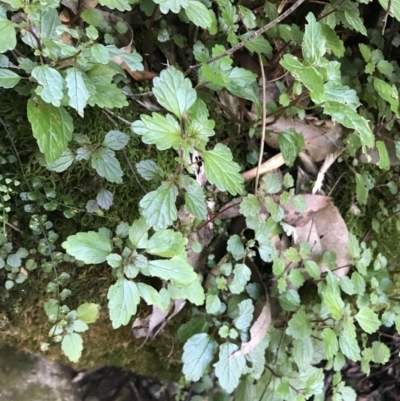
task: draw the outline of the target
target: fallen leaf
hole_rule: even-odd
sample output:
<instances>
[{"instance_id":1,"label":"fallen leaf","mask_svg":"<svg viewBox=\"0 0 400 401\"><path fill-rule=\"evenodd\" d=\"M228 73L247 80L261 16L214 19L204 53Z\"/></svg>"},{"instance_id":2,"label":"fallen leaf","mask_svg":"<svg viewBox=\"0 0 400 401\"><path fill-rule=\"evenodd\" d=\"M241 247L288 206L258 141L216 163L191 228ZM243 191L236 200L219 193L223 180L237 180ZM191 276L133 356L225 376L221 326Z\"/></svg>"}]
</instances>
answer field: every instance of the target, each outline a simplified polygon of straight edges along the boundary
<instances>
[{"instance_id":1,"label":"fallen leaf","mask_svg":"<svg viewBox=\"0 0 400 401\"><path fill-rule=\"evenodd\" d=\"M329 203L326 207L322 208L306 225L299 226L294 229L293 236L293 240L296 245L302 242L307 242L311 244L312 248L309 257L318 263L321 262L324 252L329 250L335 252L337 257L337 266L339 267L332 272L337 276L345 276L349 270L349 256L348 249L349 233L346 225L339 211L333 204ZM329 271L328 266L322 265L322 271Z\"/></svg>"},{"instance_id":2,"label":"fallen leaf","mask_svg":"<svg viewBox=\"0 0 400 401\"><path fill-rule=\"evenodd\" d=\"M289 224L295 227L302 227L309 223L316 215L317 213L331 204L331 198L327 196L319 195L305 194L301 195L305 200L307 205L307 209L303 212L297 212L294 208L293 204L293 200L291 200L288 206L281 206L284 212L284 216L283 220Z\"/></svg>"},{"instance_id":3,"label":"fallen leaf","mask_svg":"<svg viewBox=\"0 0 400 401\"><path fill-rule=\"evenodd\" d=\"M231 355L228 359L233 359L247 354L251 352L263 339L267 335L269 328L271 324L271 310L270 303L268 297L258 317L250 329L250 341L243 343L240 349Z\"/></svg>"}]
</instances>

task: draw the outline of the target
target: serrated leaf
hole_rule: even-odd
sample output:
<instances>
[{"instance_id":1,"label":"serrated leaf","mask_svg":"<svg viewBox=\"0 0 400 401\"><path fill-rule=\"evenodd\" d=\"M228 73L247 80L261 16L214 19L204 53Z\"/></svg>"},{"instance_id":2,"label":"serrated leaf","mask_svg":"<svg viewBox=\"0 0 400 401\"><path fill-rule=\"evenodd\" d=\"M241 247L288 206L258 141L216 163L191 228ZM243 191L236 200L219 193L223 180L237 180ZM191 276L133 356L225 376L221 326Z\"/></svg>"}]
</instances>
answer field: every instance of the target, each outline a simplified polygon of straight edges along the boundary
<instances>
[{"instance_id":1,"label":"serrated leaf","mask_svg":"<svg viewBox=\"0 0 400 401\"><path fill-rule=\"evenodd\" d=\"M16 46L17 43L16 38L16 32L13 23L9 20L4 18L0 18L0 53L4 53L9 50L13 50Z\"/></svg>"},{"instance_id":2,"label":"serrated leaf","mask_svg":"<svg viewBox=\"0 0 400 401\"><path fill-rule=\"evenodd\" d=\"M354 129L359 135L362 145L372 148L375 142L374 135L366 119L362 117L354 110L349 106L341 103L335 102L327 102L324 107L324 112L332 117L333 120L338 122L343 125L347 128Z\"/></svg>"},{"instance_id":3,"label":"serrated leaf","mask_svg":"<svg viewBox=\"0 0 400 401\"><path fill-rule=\"evenodd\" d=\"M204 29L208 29L212 23L212 19L208 9L204 4L199 1L193 0L188 0L188 4L185 8L186 14L190 21L194 23L197 26L199 26Z\"/></svg>"},{"instance_id":4,"label":"serrated leaf","mask_svg":"<svg viewBox=\"0 0 400 401\"><path fill-rule=\"evenodd\" d=\"M335 292L330 289L326 289L322 294L322 298L327 307L328 307L329 311L334 319L339 320L343 312L345 305L343 301L340 296L340 293Z\"/></svg>"},{"instance_id":5,"label":"serrated leaf","mask_svg":"<svg viewBox=\"0 0 400 401\"><path fill-rule=\"evenodd\" d=\"M37 141L40 150L45 156L46 161L49 165L60 158L63 152L67 147L68 143L72 138L74 127L72 118L64 107L57 107L41 102L36 104L30 99L28 102L27 109L28 119L32 126L33 135Z\"/></svg>"},{"instance_id":6,"label":"serrated leaf","mask_svg":"<svg viewBox=\"0 0 400 401\"><path fill-rule=\"evenodd\" d=\"M246 363L244 356L239 356L236 358L229 359L229 356L238 350L238 345L228 342L221 345L220 344L219 361L214 364L215 369L215 373L219 380L219 383L221 386L228 394L233 392L233 390L237 387L239 383L239 379L245 367Z\"/></svg>"},{"instance_id":7,"label":"serrated leaf","mask_svg":"<svg viewBox=\"0 0 400 401\"><path fill-rule=\"evenodd\" d=\"M365 205L367 204L368 196L369 192L365 176L357 173L355 173L356 185L356 192L357 200L360 205Z\"/></svg>"},{"instance_id":8,"label":"serrated leaf","mask_svg":"<svg viewBox=\"0 0 400 401\"><path fill-rule=\"evenodd\" d=\"M282 189L282 184L278 174L272 173L268 173L264 178L265 190L267 194L275 194L281 191Z\"/></svg>"},{"instance_id":9,"label":"serrated leaf","mask_svg":"<svg viewBox=\"0 0 400 401\"><path fill-rule=\"evenodd\" d=\"M360 353L360 349L357 341L356 338L350 337L349 336L346 332L342 332L340 335L339 340L339 344L341 352L348 358L353 361L357 361L361 359Z\"/></svg>"},{"instance_id":10,"label":"serrated leaf","mask_svg":"<svg viewBox=\"0 0 400 401\"><path fill-rule=\"evenodd\" d=\"M36 91L46 103L51 103L53 106L58 107L60 106L63 95L63 79L60 73L55 69L47 65L41 65L34 68L31 74L37 81L41 86L36 89Z\"/></svg>"},{"instance_id":11,"label":"serrated leaf","mask_svg":"<svg viewBox=\"0 0 400 401\"><path fill-rule=\"evenodd\" d=\"M147 284L139 282L138 284L137 282L137 288L139 292L140 295L148 305L158 305L160 302L160 296L157 290L153 287Z\"/></svg>"},{"instance_id":12,"label":"serrated leaf","mask_svg":"<svg viewBox=\"0 0 400 401\"><path fill-rule=\"evenodd\" d=\"M0 87L7 88L12 88L14 87L20 82L21 78L19 75L7 69L0 68Z\"/></svg>"},{"instance_id":13,"label":"serrated leaf","mask_svg":"<svg viewBox=\"0 0 400 401\"><path fill-rule=\"evenodd\" d=\"M82 304L77 308L76 315L77 318L89 324L94 322L98 319L100 312L100 305L93 303L85 303L83 304Z\"/></svg>"},{"instance_id":14,"label":"serrated leaf","mask_svg":"<svg viewBox=\"0 0 400 401\"><path fill-rule=\"evenodd\" d=\"M280 133L278 139L279 146L286 164L290 167L291 165L292 167L297 156L297 154L305 148L305 144L303 135L299 133L292 129L290 129Z\"/></svg>"},{"instance_id":15,"label":"serrated leaf","mask_svg":"<svg viewBox=\"0 0 400 401\"><path fill-rule=\"evenodd\" d=\"M152 227L156 230L164 229L172 225L172 224L177 218L177 210L175 202L178 195L178 189L173 185L164 181L158 189L147 194L143 197L139 204L142 209L142 214L145 218L148 225Z\"/></svg>"},{"instance_id":16,"label":"serrated leaf","mask_svg":"<svg viewBox=\"0 0 400 401\"><path fill-rule=\"evenodd\" d=\"M110 60L110 56L109 52L105 46L101 44L95 43L91 48L91 52L92 56L95 60L96 61L101 64L108 64ZM81 14L83 20L83 14L85 13ZM88 11L87 8L84 12Z\"/></svg>"},{"instance_id":17,"label":"serrated leaf","mask_svg":"<svg viewBox=\"0 0 400 401\"><path fill-rule=\"evenodd\" d=\"M106 47L107 50L115 57L121 58L123 62L122 66L125 67L125 63L128 66L131 71L143 71L144 67L142 63L143 60L141 55L135 51L129 53L120 49L113 45L111 45Z\"/></svg>"},{"instance_id":18,"label":"serrated leaf","mask_svg":"<svg viewBox=\"0 0 400 401\"><path fill-rule=\"evenodd\" d=\"M102 188L97 195L96 199L97 203L102 209L109 210L113 203L113 194L109 191Z\"/></svg>"},{"instance_id":19,"label":"serrated leaf","mask_svg":"<svg viewBox=\"0 0 400 401\"><path fill-rule=\"evenodd\" d=\"M203 333L207 333L209 327L209 323L201 316L194 317L188 322L180 326L177 332L178 339L182 342L185 342L195 334Z\"/></svg>"},{"instance_id":20,"label":"serrated leaf","mask_svg":"<svg viewBox=\"0 0 400 401\"><path fill-rule=\"evenodd\" d=\"M214 315L218 315L220 312L222 303L218 295L219 294L208 293L206 296L206 312L209 314Z\"/></svg>"},{"instance_id":21,"label":"serrated leaf","mask_svg":"<svg viewBox=\"0 0 400 401\"><path fill-rule=\"evenodd\" d=\"M105 262L107 257L111 252L113 247L112 242L104 235L97 232L90 231L88 232L78 232L77 234L69 236L66 241L61 244L68 254L82 261L86 264L97 264Z\"/></svg>"},{"instance_id":22,"label":"serrated leaf","mask_svg":"<svg viewBox=\"0 0 400 401\"><path fill-rule=\"evenodd\" d=\"M241 239L238 235L235 234L230 237L227 243L227 251L231 253L234 259L237 260L243 259L245 255L245 251L244 246Z\"/></svg>"},{"instance_id":23,"label":"serrated leaf","mask_svg":"<svg viewBox=\"0 0 400 401\"><path fill-rule=\"evenodd\" d=\"M182 234L171 229L165 229L156 232L148 241L145 251L150 254L167 258L175 256L180 254L184 252L187 239L183 238Z\"/></svg>"},{"instance_id":24,"label":"serrated leaf","mask_svg":"<svg viewBox=\"0 0 400 401\"><path fill-rule=\"evenodd\" d=\"M136 314L137 306L140 302L140 293L135 283L123 278L119 278L115 284L111 285L108 291L107 297L109 301L108 306L110 313L110 318L114 329L118 328L122 325L128 324L132 316Z\"/></svg>"},{"instance_id":25,"label":"serrated leaf","mask_svg":"<svg viewBox=\"0 0 400 401\"><path fill-rule=\"evenodd\" d=\"M391 353L390 348L385 344L379 341L374 341L372 344L372 349L373 359L372 357L373 362L381 364L385 364L389 361Z\"/></svg>"},{"instance_id":26,"label":"serrated leaf","mask_svg":"<svg viewBox=\"0 0 400 401\"><path fill-rule=\"evenodd\" d=\"M185 211L200 219L205 220L208 214L205 199L204 192L197 181L188 176L180 175L180 184L186 191L184 195L185 203Z\"/></svg>"},{"instance_id":27,"label":"serrated leaf","mask_svg":"<svg viewBox=\"0 0 400 401\"><path fill-rule=\"evenodd\" d=\"M75 153L71 151L71 150L67 148L67 149L63 151L62 156L53 162L53 163L46 165L46 168L51 171L60 172L67 170L71 165L75 159Z\"/></svg>"},{"instance_id":28,"label":"serrated leaf","mask_svg":"<svg viewBox=\"0 0 400 401\"><path fill-rule=\"evenodd\" d=\"M399 116L399 94L397 89L395 85L391 85L382 80L378 78L374 77L373 80L373 84L375 89L378 93L380 97L381 97L390 104L391 110L395 113L398 118Z\"/></svg>"},{"instance_id":29,"label":"serrated leaf","mask_svg":"<svg viewBox=\"0 0 400 401\"><path fill-rule=\"evenodd\" d=\"M78 333L87 331L89 328L87 324L83 321L79 319L77 319L73 322L72 329L73 331Z\"/></svg>"},{"instance_id":30,"label":"serrated leaf","mask_svg":"<svg viewBox=\"0 0 400 401\"><path fill-rule=\"evenodd\" d=\"M295 339L293 342L293 357L299 368L299 369L310 364L313 356L313 352L314 352L312 343L311 338L304 338L300 339Z\"/></svg>"},{"instance_id":31,"label":"serrated leaf","mask_svg":"<svg viewBox=\"0 0 400 401\"><path fill-rule=\"evenodd\" d=\"M381 322L376 313L369 308L367 307L362 307L364 308L360 308L359 312L355 315L355 318L360 325L361 327L366 333L371 334L375 332L380 328Z\"/></svg>"},{"instance_id":32,"label":"serrated leaf","mask_svg":"<svg viewBox=\"0 0 400 401\"><path fill-rule=\"evenodd\" d=\"M63 338L61 344L61 348L63 352L69 359L71 361L75 363L79 361L83 350L83 342L82 338L79 334L75 333L67 333Z\"/></svg>"},{"instance_id":33,"label":"serrated leaf","mask_svg":"<svg viewBox=\"0 0 400 401\"><path fill-rule=\"evenodd\" d=\"M111 9L117 9L120 11L130 11L131 9L131 7L128 0L99 0L99 3L103 6L105 6Z\"/></svg>"},{"instance_id":34,"label":"serrated leaf","mask_svg":"<svg viewBox=\"0 0 400 401\"><path fill-rule=\"evenodd\" d=\"M171 280L177 285L187 286L194 282L197 278L197 274L195 273L193 269L186 261L179 257L175 257L169 260L152 260L148 262L148 269L151 276L158 277L164 280Z\"/></svg>"},{"instance_id":35,"label":"serrated leaf","mask_svg":"<svg viewBox=\"0 0 400 401\"><path fill-rule=\"evenodd\" d=\"M127 144L129 140L129 136L126 134L120 131L112 130L107 133L103 142L103 146L109 148L113 150L120 150L124 148Z\"/></svg>"},{"instance_id":36,"label":"serrated leaf","mask_svg":"<svg viewBox=\"0 0 400 401\"><path fill-rule=\"evenodd\" d=\"M268 57L272 54L273 50L273 49L269 41L262 35L260 35L249 42L245 45L246 49L250 51L251 52L260 53ZM254 31L249 31L239 37L242 41L246 39L254 33Z\"/></svg>"},{"instance_id":37,"label":"serrated leaf","mask_svg":"<svg viewBox=\"0 0 400 401\"><path fill-rule=\"evenodd\" d=\"M322 33L326 40L326 48L332 52L335 56L339 58L343 57L345 52L345 48L343 42L332 28L325 24L320 24Z\"/></svg>"},{"instance_id":38,"label":"serrated leaf","mask_svg":"<svg viewBox=\"0 0 400 401\"><path fill-rule=\"evenodd\" d=\"M222 191L227 191L233 195L242 193L243 189L243 178L239 172L241 167L237 163L232 161L232 154L229 148L219 142L212 151L205 151L202 153L204 160L204 166L206 175L211 184L215 185Z\"/></svg>"},{"instance_id":39,"label":"serrated leaf","mask_svg":"<svg viewBox=\"0 0 400 401\"><path fill-rule=\"evenodd\" d=\"M341 276L339 281L340 287L344 293L348 294L349 295L354 295L356 292L355 286L354 285L350 278L347 276Z\"/></svg>"},{"instance_id":40,"label":"serrated leaf","mask_svg":"<svg viewBox=\"0 0 400 401\"><path fill-rule=\"evenodd\" d=\"M280 64L287 70L310 91L311 99L317 104L324 102L325 98L324 95L323 80L321 75L316 68L309 66L304 66L298 59L291 55L287 54L282 58Z\"/></svg>"},{"instance_id":41,"label":"serrated leaf","mask_svg":"<svg viewBox=\"0 0 400 401\"><path fill-rule=\"evenodd\" d=\"M149 228L144 218L142 217L139 219L134 221L132 225L129 230L129 238L134 248L146 248L148 243L148 232Z\"/></svg>"},{"instance_id":42,"label":"serrated leaf","mask_svg":"<svg viewBox=\"0 0 400 401\"><path fill-rule=\"evenodd\" d=\"M176 14L180 12L181 8L186 6L188 4L188 0L156 0L155 3L160 5L160 10L163 14L167 14L170 10Z\"/></svg>"},{"instance_id":43,"label":"serrated leaf","mask_svg":"<svg viewBox=\"0 0 400 401\"><path fill-rule=\"evenodd\" d=\"M172 299L185 299L189 300L192 304L200 306L204 304L205 298L204 289L202 285L199 280L197 280L187 286L183 287L178 287L173 285L169 283L168 286L168 291Z\"/></svg>"},{"instance_id":44,"label":"serrated leaf","mask_svg":"<svg viewBox=\"0 0 400 401\"><path fill-rule=\"evenodd\" d=\"M240 212L246 217L252 216L256 216L260 211L260 203L255 195L251 194L248 194L247 196L243 198L241 203L240 206Z\"/></svg>"},{"instance_id":45,"label":"serrated leaf","mask_svg":"<svg viewBox=\"0 0 400 401\"><path fill-rule=\"evenodd\" d=\"M83 77L83 73L77 68L73 67L68 69L65 79L66 85L68 90L69 102L69 106L73 108L78 112L81 117L84 117L84 109L90 96L89 92L86 88L85 83Z\"/></svg>"},{"instance_id":46,"label":"serrated leaf","mask_svg":"<svg viewBox=\"0 0 400 401\"><path fill-rule=\"evenodd\" d=\"M311 328L311 324L306 314L303 310L299 310L299 311L293 314L288 324L286 331L286 333L296 339L300 339L305 338L310 336L312 330Z\"/></svg>"},{"instance_id":47,"label":"serrated leaf","mask_svg":"<svg viewBox=\"0 0 400 401\"><path fill-rule=\"evenodd\" d=\"M184 345L182 358L183 366L183 373L185 376L186 380L197 381L202 378L206 370L210 364L213 358L218 345L212 337L205 333L200 333L192 336Z\"/></svg>"},{"instance_id":48,"label":"serrated leaf","mask_svg":"<svg viewBox=\"0 0 400 401\"><path fill-rule=\"evenodd\" d=\"M235 294L239 294L243 292L251 276L251 271L247 265L243 264L238 264L240 263L236 264L233 273L234 271L234 277L231 281L228 286L231 292Z\"/></svg>"},{"instance_id":49,"label":"serrated leaf","mask_svg":"<svg viewBox=\"0 0 400 401\"><path fill-rule=\"evenodd\" d=\"M164 174L161 168L152 160L145 160L136 164L136 168L138 172L145 180L149 181L153 180L160 179L162 178Z\"/></svg>"},{"instance_id":50,"label":"serrated leaf","mask_svg":"<svg viewBox=\"0 0 400 401\"><path fill-rule=\"evenodd\" d=\"M196 100L197 96L196 92L192 87L192 85L189 79L184 77L183 73L171 66L160 73L160 77L153 78L153 92L157 99L158 103L179 118L182 118L183 113L189 110Z\"/></svg>"},{"instance_id":51,"label":"serrated leaf","mask_svg":"<svg viewBox=\"0 0 400 401\"><path fill-rule=\"evenodd\" d=\"M387 149L384 141L376 141L376 147L378 151L379 155L379 161L377 164L381 169L388 170L390 167L390 161L388 151Z\"/></svg>"},{"instance_id":52,"label":"serrated leaf","mask_svg":"<svg viewBox=\"0 0 400 401\"><path fill-rule=\"evenodd\" d=\"M320 279L320 275L321 275L320 269L316 262L315 262L311 260L309 261L305 261L304 264L305 269L307 272L313 279L318 280Z\"/></svg>"},{"instance_id":53,"label":"serrated leaf","mask_svg":"<svg viewBox=\"0 0 400 401\"><path fill-rule=\"evenodd\" d=\"M317 21L315 17L312 13L309 13L306 18L307 22L308 22L305 27L305 32L303 37L302 50L304 58L308 63L313 64L318 64L324 55L326 51L326 41L325 37L322 33L321 25Z\"/></svg>"},{"instance_id":54,"label":"serrated leaf","mask_svg":"<svg viewBox=\"0 0 400 401\"><path fill-rule=\"evenodd\" d=\"M250 326L250 324L253 319L254 307L253 302L251 299L247 299L242 301L238 304L238 315L239 316L234 319L233 323L238 330L243 331L247 331Z\"/></svg>"},{"instance_id":55,"label":"serrated leaf","mask_svg":"<svg viewBox=\"0 0 400 401\"><path fill-rule=\"evenodd\" d=\"M165 150L171 148L177 149L182 143L181 131L178 123L172 115L168 114L164 116L157 113L152 113L152 117L145 115L141 115L141 121L135 121L131 127L132 131L138 135L142 135L142 141L147 144L155 144L159 150Z\"/></svg>"},{"instance_id":56,"label":"serrated leaf","mask_svg":"<svg viewBox=\"0 0 400 401\"><path fill-rule=\"evenodd\" d=\"M99 147L92 155L91 164L93 168L95 168L99 176L106 178L109 182L116 183L122 183L122 179L123 173L119 162L115 155L114 151L108 148L103 147Z\"/></svg>"},{"instance_id":57,"label":"serrated leaf","mask_svg":"<svg viewBox=\"0 0 400 401\"><path fill-rule=\"evenodd\" d=\"M337 353L339 349L338 339L337 338L336 334L333 330L329 328L325 328L322 332L322 336L324 347L325 358L328 359L332 359Z\"/></svg>"}]
</instances>

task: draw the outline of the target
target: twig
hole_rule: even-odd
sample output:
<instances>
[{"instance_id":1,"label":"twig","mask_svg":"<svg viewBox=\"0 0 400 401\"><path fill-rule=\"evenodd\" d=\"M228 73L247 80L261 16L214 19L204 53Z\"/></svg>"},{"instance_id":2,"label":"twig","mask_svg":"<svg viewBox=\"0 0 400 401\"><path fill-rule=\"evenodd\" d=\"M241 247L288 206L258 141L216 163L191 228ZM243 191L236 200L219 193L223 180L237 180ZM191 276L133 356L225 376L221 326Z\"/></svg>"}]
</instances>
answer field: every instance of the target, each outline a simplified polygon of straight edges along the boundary
<instances>
[{"instance_id":1,"label":"twig","mask_svg":"<svg viewBox=\"0 0 400 401\"><path fill-rule=\"evenodd\" d=\"M331 14L335 12L339 9L341 5L343 5L346 0L342 0L341 2L332 9L326 13L321 16L317 18L317 21L320 21L325 18Z\"/></svg>"},{"instance_id":2,"label":"twig","mask_svg":"<svg viewBox=\"0 0 400 401\"><path fill-rule=\"evenodd\" d=\"M262 164L261 165L259 171L257 167L242 174L243 180L247 181L254 178L257 174L257 169L260 176L265 174L278 168L285 164L285 162L281 153L279 153L268 160Z\"/></svg>"},{"instance_id":3,"label":"twig","mask_svg":"<svg viewBox=\"0 0 400 401\"><path fill-rule=\"evenodd\" d=\"M116 118L120 121L126 124L127 125L131 126L132 124L132 122L123 118L124 117L119 116L110 110L106 108L105 107L104 111L110 115Z\"/></svg>"},{"instance_id":4,"label":"twig","mask_svg":"<svg viewBox=\"0 0 400 401\"><path fill-rule=\"evenodd\" d=\"M258 190L260 171L263 156L264 152L264 146L266 127L266 90L265 73L262 58L260 52L258 55L260 65L262 81L262 120L261 141L260 146L258 163L257 167L255 185L255 194L257 197Z\"/></svg>"},{"instance_id":5,"label":"twig","mask_svg":"<svg viewBox=\"0 0 400 401\"><path fill-rule=\"evenodd\" d=\"M383 36L386 28L387 22L387 20L389 15L391 11L392 5L392 0L388 0L388 5L387 10L382 20L383 24L382 30L382 34Z\"/></svg>"},{"instance_id":6,"label":"twig","mask_svg":"<svg viewBox=\"0 0 400 401\"><path fill-rule=\"evenodd\" d=\"M232 54L238 50L242 48L250 42L281 22L284 19L296 10L305 0L297 0L294 4L283 13L274 20L270 22L255 32L247 38L241 42L217 56L209 59L205 61L205 64L209 64L218 60L224 57ZM189 74L193 70L200 68L204 63L199 63L192 66L185 72L185 76Z\"/></svg>"}]
</instances>

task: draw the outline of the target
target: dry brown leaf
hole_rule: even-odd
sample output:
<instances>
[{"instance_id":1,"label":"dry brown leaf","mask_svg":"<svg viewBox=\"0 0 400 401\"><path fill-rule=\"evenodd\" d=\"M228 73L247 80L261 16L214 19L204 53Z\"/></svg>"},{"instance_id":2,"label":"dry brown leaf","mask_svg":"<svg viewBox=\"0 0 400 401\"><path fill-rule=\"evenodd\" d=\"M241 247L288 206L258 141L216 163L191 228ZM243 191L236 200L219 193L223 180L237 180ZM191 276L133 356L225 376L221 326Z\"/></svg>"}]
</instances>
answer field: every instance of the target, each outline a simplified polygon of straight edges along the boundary
<instances>
[{"instance_id":1,"label":"dry brown leaf","mask_svg":"<svg viewBox=\"0 0 400 401\"><path fill-rule=\"evenodd\" d=\"M334 270L334 274L340 277L346 275L349 270L349 256L348 249L349 233L346 225L339 211L333 204L329 203L326 207L321 210L315 215L314 219L310 220L306 225L294 228L293 239L295 244L299 244L302 242L309 242L312 248L311 252L309 256L316 262L322 262L324 252L330 250L335 252L337 256L337 263L338 269ZM327 271L328 267L322 265L322 270Z\"/></svg>"},{"instance_id":2,"label":"dry brown leaf","mask_svg":"<svg viewBox=\"0 0 400 401\"><path fill-rule=\"evenodd\" d=\"M316 195L306 194L302 195L305 200L307 205L307 209L303 212L299 212L295 211L292 199L288 206L281 206L284 212L284 216L283 220L289 224L295 227L302 227L309 223L316 215L319 211L325 208L331 204L331 198L323 195Z\"/></svg>"},{"instance_id":3,"label":"dry brown leaf","mask_svg":"<svg viewBox=\"0 0 400 401\"><path fill-rule=\"evenodd\" d=\"M233 359L247 354L251 352L263 339L267 335L269 328L271 324L271 312L270 303L268 297L258 317L250 329L250 341L242 344L241 348L230 356L229 359Z\"/></svg>"},{"instance_id":4,"label":"dry brown leaf","mask_svg":"<svg viewBox=\"0 0 400 401\"><path fill-rule=\"evenodd\" d=\"M155 73L150 71L145 70L143 71L131 71L127 65L125 65L124 68L126 71L131 77L137 81L151 80L152 79L158 75L158 74Z\"/></svg>"}]
</instances>

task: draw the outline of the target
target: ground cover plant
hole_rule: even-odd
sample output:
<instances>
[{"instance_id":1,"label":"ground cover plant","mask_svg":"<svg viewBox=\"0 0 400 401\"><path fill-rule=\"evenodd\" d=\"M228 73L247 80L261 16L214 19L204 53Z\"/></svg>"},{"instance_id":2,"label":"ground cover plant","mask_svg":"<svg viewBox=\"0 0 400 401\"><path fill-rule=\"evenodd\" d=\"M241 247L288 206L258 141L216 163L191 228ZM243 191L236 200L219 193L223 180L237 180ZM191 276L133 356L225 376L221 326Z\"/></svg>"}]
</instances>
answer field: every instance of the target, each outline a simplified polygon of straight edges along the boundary
<instances>
[{"instance_id":1,"label":"ground cover plant","mask_svg":"<svg viewBox=\"0 0 400 401\"><path fill-rule=\"evenodd\" d=\"M400 70L398 62L400 8L397 1L311 1L281 2L184 0L20 1L0 1L0 53L1 195L0 276L3 282L0 339L33 351L39 348L53 358L60 358L60 352L72 362L84 366L106 362L154 373L157 358L152 352L163 352L163 363L182 370L185 381L197 383L199 392L210 390L210 378L216 377L221 388L208 399L263 400L356 400L356 386L343 378L342 371L350 363L367 376L376 365L389 366L397 356L396 341L400 323L397 245L400 227L398 199L400 148L398 131ZM141 343L144 357L131 363ZM94 342L107 335L94 356Z\"/></svg>"}]
</instances>

